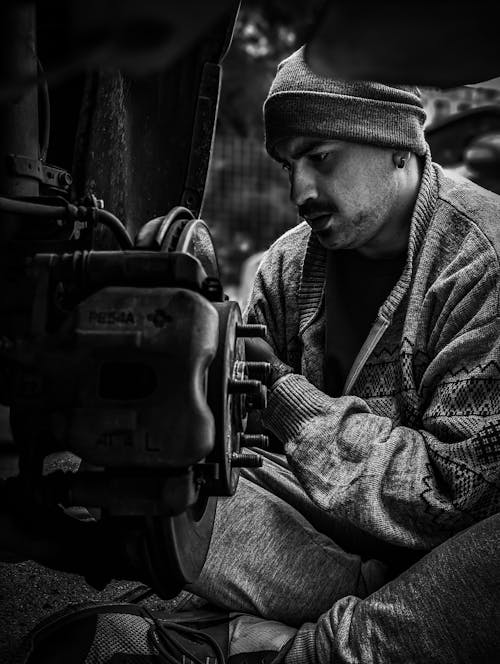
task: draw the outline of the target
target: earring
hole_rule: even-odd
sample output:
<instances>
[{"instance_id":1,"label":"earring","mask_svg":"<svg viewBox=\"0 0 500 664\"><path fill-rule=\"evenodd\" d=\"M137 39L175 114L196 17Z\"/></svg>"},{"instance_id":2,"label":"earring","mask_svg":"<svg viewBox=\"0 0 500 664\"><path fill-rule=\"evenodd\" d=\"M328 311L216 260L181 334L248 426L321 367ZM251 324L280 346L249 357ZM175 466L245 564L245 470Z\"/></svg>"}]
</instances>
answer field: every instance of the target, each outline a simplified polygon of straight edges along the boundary
<instances>
[{"instance_id":1,"label":"earring","mask_svg":"<svg viewBox=\"0 0 500 664\"><path fill-rule=\"evenodd\" d=\"M393 157L393 161L396 167L402 169L404 168L406 164L410 157L410 153L403 154L399 153L395 153Z\"/></svg>"}]
</instances>

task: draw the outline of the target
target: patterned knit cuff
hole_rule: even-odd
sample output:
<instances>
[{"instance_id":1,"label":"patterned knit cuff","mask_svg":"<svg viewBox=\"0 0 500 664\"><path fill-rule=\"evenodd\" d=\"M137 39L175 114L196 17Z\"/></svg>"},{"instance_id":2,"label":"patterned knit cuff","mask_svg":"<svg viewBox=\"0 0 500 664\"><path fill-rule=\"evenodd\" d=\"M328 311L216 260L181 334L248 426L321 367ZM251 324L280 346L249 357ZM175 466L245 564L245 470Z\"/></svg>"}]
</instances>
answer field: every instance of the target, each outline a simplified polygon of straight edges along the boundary
<instances>
[{"instance_id":1,"label":"patterned knit cuff","mask_svg":"<svg viewBox=\"0 0 500 664\"><path fill-rule=\"evenodd\" d=\"M276 358L276 361L271 361L271 374L269 382L270 390L273 389L277 381L286 376L294 372L291 367L280 360Z\"/></svg>"},{"instance_id":2,"label":"patterned knit cuff","mask_svg":"<svg viewBox=\"0 0 500 664\"><path fill-rule=\"evenodd\" d=\"M282 376L271 388L267 407L263 414L263 424L283 442L287 439L298 435L304 420L317 415L324 415L327 410L332 410L332 399L315 387L301 375L292 373Z\"/></svg>"}]
</instances>

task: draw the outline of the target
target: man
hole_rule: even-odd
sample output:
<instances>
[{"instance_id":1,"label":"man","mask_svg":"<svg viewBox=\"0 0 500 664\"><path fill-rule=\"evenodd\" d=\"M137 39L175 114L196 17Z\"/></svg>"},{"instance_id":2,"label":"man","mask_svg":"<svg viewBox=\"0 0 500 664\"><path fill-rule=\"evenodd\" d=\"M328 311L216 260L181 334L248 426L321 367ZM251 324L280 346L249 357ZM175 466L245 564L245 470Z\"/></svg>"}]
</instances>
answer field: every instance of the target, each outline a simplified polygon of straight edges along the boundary
<instances>
[{"instance_id":1,"label":"man","mask_svg":"<svg viewBox=\"0 0 500 664\"><path fill-rule=\"evenodd\" d=\"M318 78L308 69L301 49L281 63L264 107L267 151L289 172L291 199L305 221L272 245L259 269L247 314L248 321L267 324L268 343L255 340L247 345L248 358L271 361L273 376L263 424L282 444L287 457L268 453L263 470L245 471L235 497L220 502L209 556L194 592L227 609L256 615L300 629L296 632L269 622L269 645L277 650L287 641L276 662L494 662L500 657L499 616L500 398L499 295L500 199L467 181L453 183L432 162L423 132L425 115L417 89Z\"/></svg>"},{"instance_id":2,"label":"man","mask_svg":"<svg viewBox=\"0 0 500 664\"><path fill-rule=\"evenodd\" d=\"M271 361L272 369L268 406L262 413L262 425L275 436L286 455L266 452L263 469L244 470L235 496L219 501L212 541L204 570L191 591L230 612L241 613L229 622L229 662L302 664L345 663L492 663L500 661L500 382L498 250L500 246L500 199L469 182L453 183L432 163L423 132L424 112L416 90L359 82L349 83L316 77L306 66L301 49L281 64L265 105L266 147L289 173L291 198L306 221L284 235L271 247L258 270L247 314L248 321L267 324L269 343L254 339L247 347L248 359ZM107 640L99 638L88 662L108 661L99 650ZM136 635L152 628L142 622L133 628ZM113 636L118 627L110 616L107 629Z\"/></svg>"}]
</instances>

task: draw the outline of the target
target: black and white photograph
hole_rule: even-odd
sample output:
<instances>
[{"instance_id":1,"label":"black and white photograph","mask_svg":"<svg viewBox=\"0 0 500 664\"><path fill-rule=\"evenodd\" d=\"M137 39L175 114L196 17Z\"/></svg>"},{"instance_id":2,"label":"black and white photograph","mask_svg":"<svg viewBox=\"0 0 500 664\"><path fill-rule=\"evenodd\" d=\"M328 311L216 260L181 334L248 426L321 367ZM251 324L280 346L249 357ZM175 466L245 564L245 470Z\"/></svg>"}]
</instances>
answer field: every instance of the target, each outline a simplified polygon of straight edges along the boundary
<instances>
[{"instance_id":1,"label":"black and white photograph","mask_svg":"<svg viewBox=\"0 0 500 664\"><path fill-rule=\"evenodd\" d=\"M500 26L495 2L308 0L3 0L0 4L0 664L500 664Z\"/></svg>"}]
</instances>

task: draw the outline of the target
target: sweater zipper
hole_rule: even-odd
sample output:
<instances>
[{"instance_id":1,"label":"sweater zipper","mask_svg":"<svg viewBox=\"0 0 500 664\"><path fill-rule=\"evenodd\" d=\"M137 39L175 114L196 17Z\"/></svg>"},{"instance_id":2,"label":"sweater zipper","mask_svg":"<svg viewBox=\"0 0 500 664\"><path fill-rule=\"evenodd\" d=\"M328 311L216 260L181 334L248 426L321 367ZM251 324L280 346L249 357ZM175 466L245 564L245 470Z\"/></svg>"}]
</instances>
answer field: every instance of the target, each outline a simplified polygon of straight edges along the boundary
<instances>
[{"instance_id":1,"label":"sweater zipper","mask_svg":"<svg viewBox=\"0 0 500 664\"><path fill-rule=\"evenodd\" d=\"M389 321L385 319L378 319L373 325L367 338L361 348L355 360L347 377L342 394L344 396L348 395L359 375L367 360L376 346L389 325Z\"/></svg>"}]
</instances>

